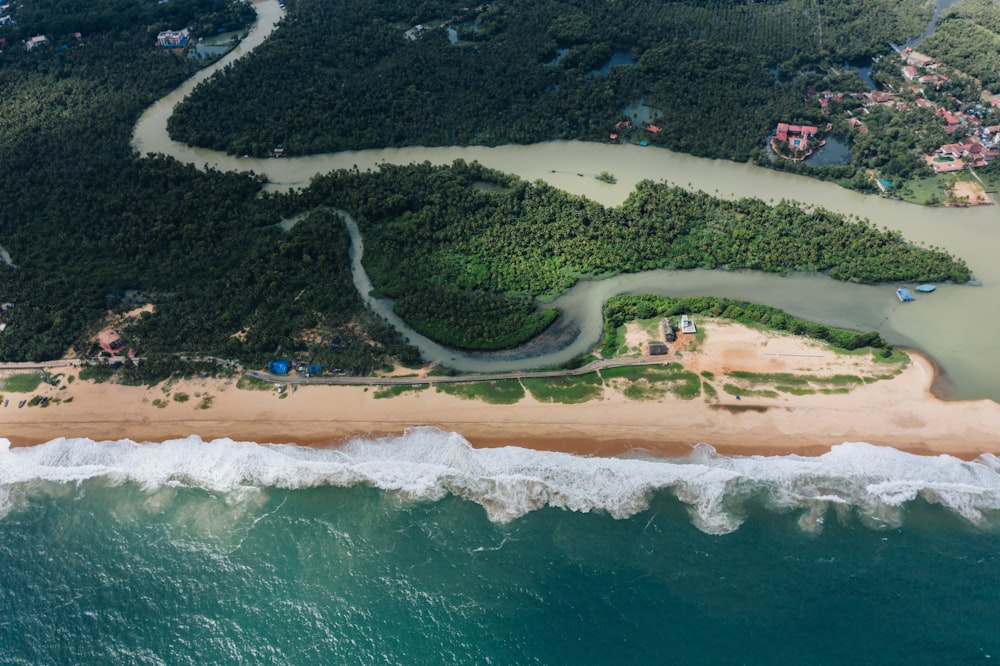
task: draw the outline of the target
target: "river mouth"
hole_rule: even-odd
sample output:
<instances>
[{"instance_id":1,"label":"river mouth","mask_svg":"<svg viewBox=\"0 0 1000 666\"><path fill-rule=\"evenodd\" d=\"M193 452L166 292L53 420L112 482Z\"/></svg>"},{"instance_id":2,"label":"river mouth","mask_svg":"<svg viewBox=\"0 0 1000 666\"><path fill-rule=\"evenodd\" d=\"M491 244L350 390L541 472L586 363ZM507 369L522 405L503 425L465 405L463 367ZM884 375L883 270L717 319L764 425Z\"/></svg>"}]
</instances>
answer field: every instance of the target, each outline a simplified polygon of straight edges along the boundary
<instances>
[{"instance_id":1,"label":"river mouth","mask_svg":"<svg viewBox=\"0 0 1000 666\"><path fill-rule=\"evenodd\" d=\"M701 295L735 298L781 308L798 317L837 327L877 331L892 344L913 347L932 357L944 373L938 383L950 398L1000 398L1000 384L994 380L1000 369L1000 349L993 332L1000 327L1000 262L995 261L992 248L1000 238L996 210L988 206L965 209L927 208L846 190L834 184L750 165L688 156L657 148L564 141L525 145L382 149L277 159L239 158L170 141L165 125L174 107L196 84L261 44L284 15L274 0L260 0L254 4L259 16L257 25L231 53L199 73L146 111L135 128L132 147L140 153L162 153L189 164L229 171L253 171L269 179L268 190L285 191L305 188L313 176L338 169L378 169L380 164L449 163L461 158L532 181L538 180L609 206L620 205L642 179L662 181L725 198L754 197L769 201L791 200L868 220L880 227L898 230L911 242L944 248L970 263L980 287L943 285L933 294L921 295L914 302L901 307L893 293L898 285L863 286L836 282L822 275L773 276L754 272L726 273L718 271L652 272L581 283L551 303L563 313L555 325L580 331L572 344L557 349L561 340L539 355L521 348L500 359L462 353L441 347L420 348L428 360L461 370L501 372L557 365L591 349L600 338L601 302L617 293L654 293L674 296ZM605 170L618 180L608 184L591 177ZM390 321L413 340L417 339L407 326Z\"/></svg>"}]
</instances>

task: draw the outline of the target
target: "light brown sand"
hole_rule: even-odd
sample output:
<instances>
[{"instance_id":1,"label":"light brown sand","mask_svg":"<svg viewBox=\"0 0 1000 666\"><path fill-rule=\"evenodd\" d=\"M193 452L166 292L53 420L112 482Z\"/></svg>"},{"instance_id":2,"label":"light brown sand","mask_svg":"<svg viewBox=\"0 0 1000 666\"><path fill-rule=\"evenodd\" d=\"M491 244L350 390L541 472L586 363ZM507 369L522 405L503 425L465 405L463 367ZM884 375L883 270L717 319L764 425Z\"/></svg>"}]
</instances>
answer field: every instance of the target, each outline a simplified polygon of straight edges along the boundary
<instances>
[{"instance_id":1,"label":"light brown sand","mask_svg":"<svg viewBox=\"0 0 1000 666\"><path fill-rule=\"evenodd\" d=\"M326 445L369 433L398 433L411 426L428 425L460 433L476 446L515 445L593 455L616 455L637 447L661 455L679 454L702 441L730 454L820 453L843 441L863 441L927 454L947 453L967 458L986 452L1000 454L1000 405L991 401L939 401L929 391L935 372L929 360L911 353L911 361L897 377L864 385L843 394L780 395L776 398L736 397L720 390L716 401L684 400L668 395L658 400L634 401L609 388L602 398L581 404L542 404L529 396L515 405L493 405L440 393L434 387L376 400L374 388L289 385L283 398L276 391L241 390L234 380L187 380L145 388L62 380L59 388L42 385L35 393L63 400L45 407L16 408L18 401L31 395L7 393L8 407L0 407L0 435L16 445L35 444L61 436L156 441L197 434L207 440L222 437L260 442ZM702 344L682 336L667 358L699 373L708 371L718 389L726 382L725 373L733 371L866 375L884 374L893 367L875 363L870 356L840 355L813 342L789 336L763 333L735 324L709 321ZM641 344L642 336L631 335L630 343ZM190 397L185 403L175 400L182 393Z\"/></svg>"}]
</instances>

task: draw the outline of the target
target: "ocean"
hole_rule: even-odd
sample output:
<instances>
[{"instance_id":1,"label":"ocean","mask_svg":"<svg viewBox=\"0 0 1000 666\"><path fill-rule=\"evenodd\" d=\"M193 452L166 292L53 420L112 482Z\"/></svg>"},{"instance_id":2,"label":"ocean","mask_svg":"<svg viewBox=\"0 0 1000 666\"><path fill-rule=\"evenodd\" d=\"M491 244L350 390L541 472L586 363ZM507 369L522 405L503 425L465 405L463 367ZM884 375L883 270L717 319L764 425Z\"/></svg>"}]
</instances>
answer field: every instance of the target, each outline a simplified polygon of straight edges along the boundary
<instances>
[{"instance_id":1,"label":"ocean","mask_svg":"<svg viewBox=\"0 0 1000 666\"><path fill-rule=\"evenodd\" d=\"M846 443L819 457L726 457L703 445L684 458L584 458L511 447L478 451L454 433L419 427L397 437L357 440L333 450L190 438L157 444L60 439L33 448L13 449L0 439L0 664L973 664L1000 661L1000 459L989 454L968 462L945 456L923 457L860 443Z\"/></svg>"}]
</instances>

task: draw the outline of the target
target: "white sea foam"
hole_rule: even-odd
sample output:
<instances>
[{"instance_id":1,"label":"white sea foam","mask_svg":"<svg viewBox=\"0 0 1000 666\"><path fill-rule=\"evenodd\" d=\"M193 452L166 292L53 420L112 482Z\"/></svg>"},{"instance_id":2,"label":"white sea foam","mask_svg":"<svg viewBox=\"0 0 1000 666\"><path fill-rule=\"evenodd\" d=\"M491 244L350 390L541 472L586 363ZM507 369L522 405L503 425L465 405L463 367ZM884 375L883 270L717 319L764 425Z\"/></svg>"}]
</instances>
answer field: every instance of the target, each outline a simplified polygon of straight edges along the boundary
<instances>
[{"instance_id":1,"label":"white sea foam","mask_svg":"<svg viewBox=\"0 0 1000 666\"><path fill-rule=\"evenodd\" d=\"M593 458L519 448L474 449L461 436L429 428L415 428L398 437L357 439L333 450L221 440L205 442L195 436L157 444L60 438L35 447L13 449L0 438L0 512L8 512L18 499L43 486L66 486L97 478L112 484L134 483L151 492L170 486L189 486L233 495L257 487L293 488L366 485L389 491L408 501L437 500L449 494L480 504L493 521L507 522L546 505L581 512L600 510L622 519L645 509L654 491L669 491L689 507L693 523L708 533L727 533L740 527L752 499L777 510L800 510L803 529L820 530L828 508L852 511L874 526L899 524L903 505L918 498L944 506L975 524L1000 511L1000 459L989 454L968 462L949 456L921 456L861 443L843 443L822 456L728 457L703 444L683 458Z\"/></svg>"}]
</instances>

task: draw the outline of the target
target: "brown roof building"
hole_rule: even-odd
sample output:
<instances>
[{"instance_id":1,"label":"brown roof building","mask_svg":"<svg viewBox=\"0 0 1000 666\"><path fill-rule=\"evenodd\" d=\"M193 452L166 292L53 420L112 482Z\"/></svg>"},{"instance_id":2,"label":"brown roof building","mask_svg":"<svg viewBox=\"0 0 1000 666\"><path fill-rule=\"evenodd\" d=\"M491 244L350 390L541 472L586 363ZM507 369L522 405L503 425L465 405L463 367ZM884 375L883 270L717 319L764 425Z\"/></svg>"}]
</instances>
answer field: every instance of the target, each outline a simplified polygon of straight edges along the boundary
<instances>
[{"instance_id":1,"label":"brown roof building","mask_svg":"<svg viewBox=\"0 0 1000 666\"><path fill-rule=\"evenodd\" d=\"M105 329L98 334L98 343L102 350L112 355L125 346L125 341L117 331L113 329Z\"/></svg>"}]
</instances>

